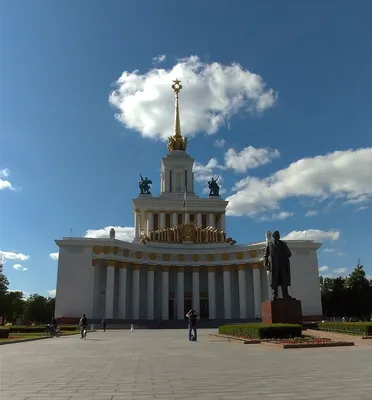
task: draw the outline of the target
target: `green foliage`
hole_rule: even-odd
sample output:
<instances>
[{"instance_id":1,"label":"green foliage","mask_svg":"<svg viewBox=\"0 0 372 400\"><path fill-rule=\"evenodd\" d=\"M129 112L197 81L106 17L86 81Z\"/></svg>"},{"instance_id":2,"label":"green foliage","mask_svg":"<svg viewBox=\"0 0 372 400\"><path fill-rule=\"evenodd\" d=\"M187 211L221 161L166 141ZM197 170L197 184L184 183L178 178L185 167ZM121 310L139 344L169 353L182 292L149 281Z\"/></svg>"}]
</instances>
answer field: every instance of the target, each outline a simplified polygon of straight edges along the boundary
<instances>
[{"instance_id":1,"label":"green foliage","mask_svg":"<svg viewBox=\"0 0 372 400\"><path fill-rule=\"evenodd\" d=\"M302 328L300 325L292 324L267 324L254 323L250 324L245 324L223 325L219 327L219 333L226 335L243 337L245 338L260 339L283 338L300 337L302 333Z\"/></svg>"},{"instance_id":2,"label":"green foliage","mask_svg":"<svg viewBox=\"0 0 372 400\"><path fill-rule=\"evenodd\" d=\"M55 298L47 298L37 294L32 295L25 299L23 293L20 291L15 292L9 290L9 282L4 274L0 274L0 316L5 317L7 322L14 322L18 319L24 321L42 323L49 323L54 314L55 304Z\"/></svg>"},{"instance_id":3,"label":"green foliage","mask_svg":"<svg viewBox=\"0 0 372 400\"><path fill-rule=\"evenodd\" d=\"M46 298L42 296L37 294L33 294L26 300L24 316L24 321L34 321L40 323L49 323L51 319L54 314L55 300L54 298Z\"/></svg>"},{"instance_id":4,"label":"green foliage","mask_svg":"<svg viewBox=\"0 0 372 400\"><path fill-rule=\"evenodd\" d=\"M364 336L368 336L372 335L372 323L364 322L327 322L323 323L318 323L318 329L324 331L351 333Z\"/></svg>"},{"instance_id":5,"label":"green foliage","mask_svg":"<svg viewBox=\"0 0 372 400\"><path fill-rule=\"evenodd\" d=\"M37 326L12 326L8 328L11 333L42 333L46 330L46 325L39 325ZM77 326L60 326L59 328L61 331L70 332L78 330Z\"/></svg>"},{"instance_id":6,"label":"green foliage","mask_svg":"<svg viewBox=\"0 0 372 400\"><path fill-rule=\"evenodd\" d=\"M344 317L342 316L356 317L362 319L370 319L372 312L372 282L367 279L362 265L358 265L348 277L328 278L320 277L320 283L323 308L323 315L330 317Z\"/></svg>"}]
</instances>

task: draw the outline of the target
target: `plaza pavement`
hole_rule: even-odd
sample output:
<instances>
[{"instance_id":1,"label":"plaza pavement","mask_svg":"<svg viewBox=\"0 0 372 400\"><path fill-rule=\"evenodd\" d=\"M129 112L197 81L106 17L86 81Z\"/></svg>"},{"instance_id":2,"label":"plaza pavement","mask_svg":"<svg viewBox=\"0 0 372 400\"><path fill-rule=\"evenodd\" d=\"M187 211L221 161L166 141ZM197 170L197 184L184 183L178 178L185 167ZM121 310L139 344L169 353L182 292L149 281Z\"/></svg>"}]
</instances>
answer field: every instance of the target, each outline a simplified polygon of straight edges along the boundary
<instances>
[{"instance_id":1,"label":"plaza pavement","mask_svg":"<svg viewBox=\"0 0 372 400\"><path fill-rule=\"evenodd\" d=\"M0 400L50 399L63 400L193 399L210 400L229 399L289 399L294 400L319 399L372 400L372 346L318 349L277 350L258 345L244 345L240 343L227 342L210 336L211 330L199 331L199 342L188 342L186 330L138 330L132 331L112 331L91 333L85 342L76 336L0 346Z\"/></svg>"}]
</instances>

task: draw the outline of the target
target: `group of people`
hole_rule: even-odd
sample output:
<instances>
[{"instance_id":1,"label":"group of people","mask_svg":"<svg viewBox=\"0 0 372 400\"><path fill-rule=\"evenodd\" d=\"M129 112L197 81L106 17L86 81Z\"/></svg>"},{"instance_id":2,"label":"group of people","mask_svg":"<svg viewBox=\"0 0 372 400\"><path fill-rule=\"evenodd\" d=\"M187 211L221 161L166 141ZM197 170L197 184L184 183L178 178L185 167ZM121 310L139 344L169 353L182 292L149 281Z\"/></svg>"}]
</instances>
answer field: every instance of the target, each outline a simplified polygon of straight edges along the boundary
<instances>
[{"instance_id":1,"label":"group of people","mask_svg":"<svg viewBox=\"0 0 372 400\"><path fill-rule=\"evenodd\" d=\"M197 329L196 325L197 317L200 315L193 309L191 309L186 315L189 321L189 341L197 341ZM84 313L79 322L80 331L81 339L83 339L84 335L88 328L88 320L85 314ZM104 333L106 331L107 323L107 322L104 318L101 322ZM58 323L56 322L58 321L53 318L52 323Z\"/></svg>"}]
</instances>

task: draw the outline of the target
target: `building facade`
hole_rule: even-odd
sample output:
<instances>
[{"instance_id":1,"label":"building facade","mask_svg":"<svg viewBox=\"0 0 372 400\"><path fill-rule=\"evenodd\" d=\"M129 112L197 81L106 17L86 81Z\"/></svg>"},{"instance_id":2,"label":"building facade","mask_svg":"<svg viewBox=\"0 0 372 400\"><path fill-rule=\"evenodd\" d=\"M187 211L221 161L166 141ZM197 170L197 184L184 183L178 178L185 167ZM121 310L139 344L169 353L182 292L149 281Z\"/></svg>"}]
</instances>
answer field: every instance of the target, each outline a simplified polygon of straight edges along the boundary
<instances>
[{"instance_id":1,"label":"building facade","mask_svg":"<svg viewBox=\"0 0 372 400\"><path fill-rule=\"evenodd\" d=\"M187 139L181 135L179 108L179 92L182 87L177 80L173 86L175 93L175 110L174 133L168 140L168 154L161 159L161 184L159 196L152 196L150 187L151 181L141 176L140 193L133 201L135 236L133 242L118 241L113 230L108 238L65 238L56 241L59 253L55 317L75 318L84 313L91 319L142 320L182 320L191 307L200 312L200 318L224 320L235 319L249 320L261 317L261 302L269 298L268 276L262 265L262 255L266 242L240 245L227 235L225 214L228 202L220 198L217 180L213 179L209 182L210 194L206 199L195 194L193 169L194 159L186 153ZM309 319L318 318L322 315L317 254L320 244L307 240L303 241L286 241L292 253L291 264L292 284L289 294L302 301L303 315Z\"/></svg>"}]
</instances>

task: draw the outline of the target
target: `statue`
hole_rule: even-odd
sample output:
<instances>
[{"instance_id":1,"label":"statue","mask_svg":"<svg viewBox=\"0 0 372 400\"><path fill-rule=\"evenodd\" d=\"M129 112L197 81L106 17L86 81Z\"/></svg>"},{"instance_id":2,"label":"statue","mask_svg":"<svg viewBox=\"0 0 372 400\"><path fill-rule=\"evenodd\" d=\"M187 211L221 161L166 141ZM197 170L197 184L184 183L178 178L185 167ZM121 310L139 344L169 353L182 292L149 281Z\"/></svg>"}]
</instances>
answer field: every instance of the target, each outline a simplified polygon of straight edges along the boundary
<instances>
[{"instance_id":1,"label":"statue","mask_svg":"<svg viewBox=\"0 0 372 400\"><path fill-rule=\"evenodd\" d=\"M152 181L147 178L148 177L143 178L141 174L140 175L140 179L139 184L140 194L149 194L151 195L150 189L152 188L148 185L151 185L152 183Z\"/></svg>"},{"instance_id":2,"label":"statue","mask_svg":"<svg viewBox=\"0 0 372 400\"><path fill-rule=\"evenodd\" d=\"M208 185L210 190L209 196L219 196L219 192L220 188L217 182L219 178L218 176L215 180L212 176L212 178L211 181L208 181Z\"/></svg>"},{"instance_id":3,"label":"statue","mask_svg":"<svg viewBox=\"0 0 372 400\"><path fill-rule=\"evenodd\" d=\"M272 300L275 300L278 296L278 287L281 286L284 299L289 299L291 298L288 293L288 287L291 286L290 262L291 252L286 243L280 240L280 235L278 231L275 231L272 235L273 240L267 240L267 241L263 257L263 263L267 270L271 272L271 282L269 282L272 289ZM270 238L269 232L267 232L266 239Z\"/></svg>"},{"instance_id":4,"label":"statue","mask_svg":"<svg viewBox=\"0 0 372 400\"><path fill-rule=\"evenodd\" d=\"M115 239L115 232L114 228L111 228L110 233L110 239Z\"/></svg>"}]
</instances>

